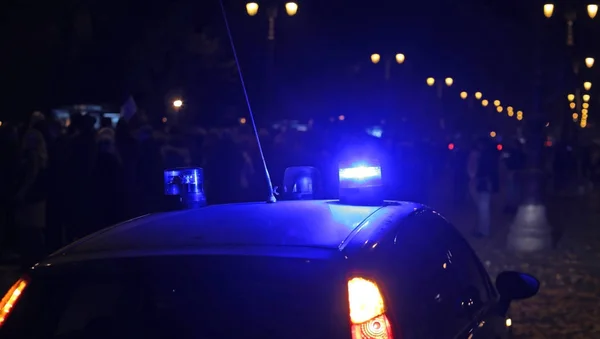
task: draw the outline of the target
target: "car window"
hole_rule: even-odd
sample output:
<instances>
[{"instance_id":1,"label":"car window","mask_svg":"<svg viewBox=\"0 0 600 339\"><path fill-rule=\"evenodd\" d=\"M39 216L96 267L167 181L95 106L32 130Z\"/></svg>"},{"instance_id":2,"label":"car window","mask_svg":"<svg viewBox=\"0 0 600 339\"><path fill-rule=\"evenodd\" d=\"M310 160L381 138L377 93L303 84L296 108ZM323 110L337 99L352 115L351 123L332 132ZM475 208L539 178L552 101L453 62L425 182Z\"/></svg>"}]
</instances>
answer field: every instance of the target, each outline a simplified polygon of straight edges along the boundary
<instances>
[{"instance_id":1,"label":"car window","mask_svg":"<svg viewBox=\"0 0 600 339\"><path fill-rule=\"evenodd\" d=\"M184 259L174 256L169 258L153 259L145 264L116 261L86 265L85 269L77 267L58 271L48 267L41 276L36 274L0 330L0 337L4 339L28 338L33 339L145 338L149 339L178 338L318 338L334 336L349 330L346 288L343 274L339 280L327 262L282 258L259 259L203 257L200 264L196 258Z\"/></svg>"},{"instance_id":2,"label":"car window","mask_svg":"<svg viewBox=\"0 0 600 339\"><path fill-rule=\"evenodd\" d=\"M460 295L461 290L459 281L454 273L450 268L452 255L445 239L435 234L436 230L430 228L431 219L422 213L417 213L402 222L395 240L395 244L397 255L397 279L396 284L399 290L396 299L395 311L400 315L400 326L405 338L452 338L462 331L470 322L468 318L462 311Z\"/></svg>"}]
</instances>

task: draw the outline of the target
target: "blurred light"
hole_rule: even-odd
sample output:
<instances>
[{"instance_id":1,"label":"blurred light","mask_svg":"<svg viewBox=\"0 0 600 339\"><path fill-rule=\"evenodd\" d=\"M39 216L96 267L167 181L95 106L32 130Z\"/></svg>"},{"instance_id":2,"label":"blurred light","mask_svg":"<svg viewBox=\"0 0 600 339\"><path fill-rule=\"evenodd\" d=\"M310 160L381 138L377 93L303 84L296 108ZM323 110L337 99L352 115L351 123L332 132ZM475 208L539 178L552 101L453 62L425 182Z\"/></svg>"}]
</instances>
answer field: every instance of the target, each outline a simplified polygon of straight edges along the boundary
<instances>
[{"instance_id":1,"label":"blurred light","mask_svg":"<svg viewBox=\"0 0 600 339\"><path fill-rule=\"evenodd\" d=\"M254 2L250 2L246 4L246 9L247 13L249 16L253 16L257 15L259 7L260 6L256 3Z\"/></svg>"},{"instance_id":2,"label":"blurred light","mask_svg":"<svg viewBox=\"0 0 600 339\"><path fill-rule=\"evenodd\" d=\"M1 127L3 123L1 122L3 121L0 121L0 125Z\"/></svg>"},{"instance_id":3,"label":"blurred light","mask_svg":"<svg viewBox=\"0 0 600 339\"><path fill-rule=\"evenodd\" d=\"M496 147L498 151L502 151L503 147L502 144L498 144Z\"/></svg>"},{"instance_id":4,"label":"blurred light","mask_svg":"<svg viewBox=\"0 0 600 339\"><path fill-rule=\"evenodd\" d=\"M352 180L363 181L370 179L375 178L381 179L381 168L377 166L358 165L348 168L339 168L339 175L340 181L348 180Z\"/></svg>"},{"instance_id":5,"label":"blurred light","mask_svg":"<svg viewBox=\"0 0 600 339\"><path fill-rule=\"evenodd\" d=\"M452 150L456 147L455 146L453 143L449 143L448 145L448 149L451 150Z\"/></svg>"},{"instance_id":6,"label":"blurred light","mask_svg":"<svg viewBox=\"0 0 600 339\"><path fill-rule=\"evenodd\" d=\"M500 106L501 104L500 100L494 100L493 104L495 105L493 106Z\"/></svg>"},{"instance_id":7,"label":"blurred light","mask_svg":"<svg viewBox=\"0 0 600 339\"><path fill-rule=\"evenodd\" d=\"M345 120L345 116L344 115L340 115L338 118L339 121L344 121Z\"/></svg>"},{"instance_id":8,"label":"blurred light","mask_svg":"<svg viewBox=\"0 0 600 339\"><path fill-rule=\"evenodd\" d=\"M570 102L574 101L575 97L575 95L573 94L568 94L567 97Z\"/></svg>"},{"instance_id":9,"label":"blurred light","mask_svg":"<svg viewBox=\"0 0 600 339\"><path fill-rule=\"evenodd\" d=\"M247 120L245 117L243 117L239 119L239 123L243 125L244 124L246 124Z\"/></svg>"},{"instance_id":10,"label":"blurred light","mask_svg":"<svg viewBox=\"0 0 600 339\"><path fill-rule=\"evenodd\" d=\"M587 57L586 59L585 57L585 63L588 68L592 68L594 64L595 60L595 59L591 57Z\"/></svg>"},{"instance_id":11,"label":"blurred light","mask_svg":"<svg viewBox=\"0 0 600 339\"><path fill-rule=\"evenodd\" d=\"M489 103L487 99L483 99L481 102L481 103L483 107L487 107Z\"/></svg>"},{"instance_id":12,"label":"blurred light","mask_svg":"<svg viewBox=\"0 0 600 339\"><path fill-rule=\"evenodd\" d=\"M460 93L460 96L462 99L466 99L468 97L468 93L464 91Z\"/></svg>"},{"instance_id":13,"label":"blurred light","mask_svg":"<svg viewBox=\"0 0 600 339\"><path fill-rule=\"evenodd\" d=\"M544 4L543 10L545 18L551 18L553 14L554 9L554 5L552 4Z\"/></svg>"},{"instance_id":14,"label":"blurred light","mask_svg":"<svg viewBox=\"0 0 600 339\"><path fill-rule=\"evenodd\" d=\"M435 83L435 79L432 77L430 77L426 79L426 82L428 86L433 86Z\"/></svg>"},{"instance_id":15,"label":"blurred light","mask_svg":"<svg viewBox=\"0 0 600 339\"><path fill-rule=\"evenodd\" d=\"M512 110L508 110L507 108L507 114L509 117L513 117L514 115L514 111Z\"/></svg>"},{"instance_id":16,"label":"blurred light","mask_svg":"<svg viewBox=\"0 0 600 339\"><path fill-rule=\"evenodd\" d=\"M289 2L285 4L286 13L290 16L293 16L297 14L298 8L298 4L294 2Z\"/></svg>"},{"instance_id":17,"label":"blurred light","mask_svg":"<svg viewBox=\"0 0 600 339\"><path fill-rule=\"evenodd\" d=\"M590 99L590 95L588 94L584 94L582 97L582 98L584 102L588 102Z\"/></svg>"},{"instance_id":18,"label":"blurred light","mask_svg":"<svg viewBox=\"0 0 600 339\"><path fill-rule=\"evenodd\" d=\"M584 103L582 104L582 108L587 109L589 108L589 103L585 102L587 103Z\"/></svg>"},{"instance_id":19,"label":"blurred light","mask_svg":"<svg viewBox=\"0 0 600 339\"><path fill-rule=\"evenodd\" d=\"M581 111L582 115L587 115L588 114L588 110L586 109L582 109Z\"/></svg>"},{"instance_id":20,"label":"blurred light","mask_svg":"<svg viewBox=\"0 0 600 339\"><path fill-rule=\"evenodd\" d=\"M445 80L445 84L449 87L453 85L453 78L449 77L448 76Z\"/></svg>"},{"instance_id":21,"label":"blurred light","mask_svg":"<svg viewBox=\"0 0 600 339\"><path fill-rule=\"evenodd\" d=\"M396 62L399 64L403 64L405 60L405 55L401 53L397 53L399 54L396 54L395 59L396 57Z\"/></svg>"},{"instance_id":22,"label":"blurred light","mask_svg":"<svg viewBox=\"0 0 600 339\"><path fill-rule=\"evenodd\" d=\"M503 107L501 106L497 106L496 110L497 110L498 113L502 113L503 111Z\"/></svg>"},{"instance_id":23,"label":"blurred light","mask_svg":"<svg viewBox=\"0 0 600 339\"><path fill-rule=\"evenodd\" d=\"M579 116L579 114L575 112L572 114L572 118L575 120L577 120Z\"/></svg>"},{"instance_id":24,"label":"blurred light","mask_svg":"<svg viewBox=\"0 0 600 339\"><path fill-rule=\"evenodd\" d=\"M381 56L379 54L375 53L373 54L372 54L370 58L372 63L375 64L379 63L381 59Z\"/></svg>"},{"instance_id":25,"label":"blurred light","mask_svg":"<svg viewBox=\"0 0 600 339\"><path fill-rule=\"evenodd\" d=\"M474 94L476 99L479 100L482 98L482 94L481 92L477 92Z\"/></svg>"},{"instance_id":26,"label":"blurred light","mask_svg":"<svg viewBox=\"0 0 600 339\"><path fill-rule=\"evenodd\" d=\"M583 119L580 123L580 127L583 128L585 128L587 126L587 122L584 120Z\"/></svg>"},{"instance_id":27,"label":"blurred light","mask_svg":"<svg viewBox=\"0 0 600 339\"><path fill-rule=\"evenodd\" d=\"M175 108L179 108L182 107L183 103L182 100L178 99L177 99L173 101L173 105Z\"/></svg>"},{"instance_id":28,"label":"blurred light","mask_svg":"<svg viewBox=\"0 0 600 339\"><path fill-rule=\"evenodd\" d=\"M517 116L521 115L522 117L523 113L523 112L519 110L518 112L517 110Z\"/></svg>"},{"instance_id":29,"label":"blurred light","mask_svg":"<svg viewBox=\"0 0 600 339\"><path fill-rule=\"evenodd\" d=\"M512 322L511 318L506 318L506 319L505 323L506 327L510 327L512 326Z\"/></svg>"},{"instance_id":30,"label":"blurred light","mask_svg":"<svg viewBox=\"0 0 600 339\"><path fill-rule=\"evenodd\" d=\"M576 108L576 104L573 102L572 101L569 105L569 106L571 109L575 109Z\"/></svg>"},{"instance_id":31,"label":"blurred light","mask_svg":"<svg viewBox=\"0 0 600 339\"><path fill-rule=\"evenodd\" d=\"M496 134L497 135L495 131L491 131L490 133L490 137L494 138L495 136L496 138Z\"/></svg>"},{"instance_id":32,"label":"blurred light","mask_svg":"<svg viewBox=\"0 0 600 339\"><path fill-rule=\"evenodd\" d=\"M166 123L167 121L167 117L164 117L161 119L162 123Z\"/></svg>"},{"instance_id":33,"label":"blurred light","mask_svg":"<svg viewBox=\"0 0 600 339\"><path fill-rule=\"evenodd\" d=\"M551 147L552 145L552 141L548 140L545 142L545 146L547 147Z\"/></svg>"},{"instance_id":34,"label":"blurred light","mask_svg":"<svg viewBox=\"0 0 600 339\"><path fill-rule=\"evenodd\" d=\"M592 85L592 83L588 81L585 81L583 85L585 90L588 91L591 89Z\"/></svg>"},{"instance_id":35,"label":"blurred light","mask_svg":"<svg viewBox=\"0 0 600 339\"><path fill-rule=\"evenodd\" d=\"M511 112L512 111L515 109L511 106L508 106L507 109L507 111Z\"/></svg>"},{"instance_id":36,"label":"blurred light","mask_svg":"<svg viewBox=\"0 0 600 339\"><path fill-rule=\"evenodd\" d=\"M522 115L517 115L517 120L520 121L524 118L523 117Z\"/></svg>"},{"instance_id":37,"label":"blurred light","mask_svg":"<svg viewBox=\"0 0 600 339\"><path fill-rule=\"evenodd\" d=\"M550 122L547 122L545 125L545 127L549 127L550 126Z\"/></svg>"},{"instance_id":38,"label":"blurred light","mask_svg":"<svg viewBox=\"0 0 600 339\"><path fill-rule=\"evenodd\" d=\"M598 5L596 4L589 4L587 7L587 11L590 18L593 19L595 18L598 12Z\"/></svg>"}]
</instances>

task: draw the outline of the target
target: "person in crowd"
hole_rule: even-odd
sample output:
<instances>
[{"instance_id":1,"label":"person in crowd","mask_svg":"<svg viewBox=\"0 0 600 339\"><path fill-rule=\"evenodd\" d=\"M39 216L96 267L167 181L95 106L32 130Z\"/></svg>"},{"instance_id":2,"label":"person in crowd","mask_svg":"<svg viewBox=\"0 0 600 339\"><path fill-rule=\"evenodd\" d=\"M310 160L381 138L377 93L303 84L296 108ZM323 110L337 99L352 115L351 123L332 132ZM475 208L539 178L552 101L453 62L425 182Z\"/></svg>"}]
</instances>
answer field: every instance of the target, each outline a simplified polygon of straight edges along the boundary
<instances>
[{"instance_id":1,"label":"person in crowd","mask_svg":"<svg viewBox=\"0 0 600 339\"><path fill-rule=\"evenodd\" d=\"M23 268L26 268L33 264L45 254L45 240L44 231L46 224L46 214L47 180L46 173L48 158L44 137L38 130L31 128L23 136L20 158L20 176L15 197L16 204L15 219L18 229L18 236Z\"/></svg>"}]
</instances>

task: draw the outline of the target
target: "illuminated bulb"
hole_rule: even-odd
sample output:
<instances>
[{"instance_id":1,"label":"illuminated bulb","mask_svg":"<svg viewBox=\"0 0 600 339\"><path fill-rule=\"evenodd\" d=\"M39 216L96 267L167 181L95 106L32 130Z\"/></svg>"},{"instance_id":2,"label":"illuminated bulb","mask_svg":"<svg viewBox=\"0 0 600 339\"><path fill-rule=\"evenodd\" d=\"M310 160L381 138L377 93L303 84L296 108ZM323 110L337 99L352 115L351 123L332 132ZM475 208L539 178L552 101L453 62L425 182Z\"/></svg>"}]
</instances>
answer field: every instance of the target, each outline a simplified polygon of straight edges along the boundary
<instances>
[{"instance_id":1,"label":"illuminated bulb","mask_svg":"<svg viewBox=\"0 0 600 339\"><path fill-rule=\"evenodd\" d=\"M512 326L512 322L511 318L507 318L505 322L506 327L510 327Z\"/></svg>"},{"instance_id":2,"label":"illuminated bulb","mask_svg":"<svg viewBox=\"0 0 600 339\"><path fill-rule=\"evenodd\" d=\"M405 55L401 53L397 53L399 54L396 54L395 59L396 57L396 62L399 64L403 64L405 60Z\"/></svg>"},{"instance_id":3,"label":"illuminated bulb","mask_svg":"<svg viewBox=\"0 0 600 339\"><path fill-rule=\"evenodd\" d=\"M445 80L445 84L449 87L453 85L453 80L454 82L453 78L449 77L448 76Z\"/></svg>"},{"instance_id":4,"label":"illuminated bulb","mask_svg":"<svg viewBox=\"0 0 600 339\"><path fill-rule=\"evenodd\" d=\"M547 18L551 18L553 14L554 9L554 5L549 3L548 4L544 4L543 9L544 16Z\"/></svg>"},{"instance_id":5,"label":"illuminated bulb","mask_svg":"<svg viewBox=\"0 0 600 339\"><path fill-rule=\"evenodd\" d=\"M517 110L517 116L521 115L522 117L523 113L523 112L519 110L518 112Z\"/></svg>"},{"instance_id":6,"label":"illuminated bulb","mask_svg":"<svg viewBox=\"0 0 600 339\"><path fill-rule=\"evenodd\" d=\"M428 77L426 80L427 85L429 86L433 86L435 83L435 79L432 77Z\"/></svg>"},{"instance_id":7,"label":"illuminated bulb","mask_svg":"<svg viewBox=\"0 0 600 339\"><path fill-rule=\"evenodd\" d=\"M478 100L480 100L482 97L482 93L480 92L476 92L475 94L475 98Z\"/></svg>"},{"instance_id":8,"label":"illuminated bulb","mask_svg":"<svg viewBox=\"0 0 600 339\"><path fill-rule=\"evenodd\" d=\"M595 18L598 12L598 5L596 4L589 4L587 7L587 11L590 18L593 19Z\"/></svg>"},{"instance_id":9,"label":"illuminated bulb","mask_svg":"<svg viewBox=\"0 0 600 339\"><path fill-rule=\"evenodd\" d=\"M497 135L495 131L491 131L490 133L490 137L494 138L495 136L496 138L496 134Z\"/></svg>"},{"instance_id":10,"label":"illuminated bulb","mask_svg":"<svg viewBox=\"0 0 600 339\"><path fill-rule=\"evenodd\" d=\"M575 109L576 105L574 102L571 102L569 105L569 106L571 109Z\"/></svg>"},{"instance_id":11,"label":"illuminated bulb","mask_svg":"<svg viewBox=\"0 0 600 339\"><path fill-rule=\"evenodd\" d=\"M502 113L503 111L503 107L501 106L497 106L496 110L497 110L498 113Z\"/></svg>"},{"instance_id":12,"label":"illuminated bulb","mask_svg":"<svg viewBox=\"0 0 600 339\"><path fill-rule=\"evenodd\" d=\"M513 111L513 107L512 106L508 106L507 109L507 111L510 111L508 112Z\"/></svg>"},{"instance_id":13,"label":"illuminated bulb","mask_svg":"<svg viewBox=\"0 0 600 339\"><path fill-rule=\"evenodd\" d=\"M464 91L460 93L460 97L463 99L466 99L468 96L467 92Z\"/></svg>"},{"instance_id":14,"label":"illuminated bulb","mask_svg":"<svg viewBox=\"0 0 600 339\"><path fill-rule=\"evenodd\" d=\"M179 108L182 107L183 103L182 100L178 99L173 101L173 105L175 108Z\"/></svg>"},{"instance_id":15,"label":"illuminated bulb","mask_svg":"<svg viewBox=\"0 0 600 339\"><path fill-rule=\"evenodd\" d=\"M580 122L580 127L583 128L585 128L587 125L587 121L583 120Z\"/></svg>"},{"instance_id":16,"label":"illuminated bulb","mask_svg":"<svg viewBox=\"0 0 600 339\"><path fill-rule=\"evenodd\" d=\"M500 106L501 103L500 100L494 100L493 104L495 105L493 106Z\"/></svg>"},{"instance_id":17,"label":"illuminated bulb","mask_svg":"<svg viewBox=\"0 0 600 339\"><path fill-rule=\"evenodd\" d=\"M298 4L294 2L289 2L285 4L286 13L290 16L293 16L297 14L298 8Z\"/></svg>"},{"instance_id":18,"label":"illuminated bulb","mask_svg":"<svg viewBox=\"0 0 600 339\"><path fill-rule=\"evenodd\" d=\"M588 110L586 109L582 109L581 112L583 116L584 114L584 116L588 114Z\"/></svg>"},{"instance_id":19,"label":"illuminated bulb","mask_svg":"<svg viewBox=\"0 0 600 339\"><path fill-rule=\"evenodd\" d=\"M595 60L595 59L591 57L587 57L586 59L585 57L585 63L588 68L592 68L594 64Z\"/></svg>"},{"instance_id":20,"label":"illuminated bulb","mask_svg":"<svg viewBox=\"0 0 600 339\"><path fill-rule=\"evenodd\" d=\"M246 118L243 117L239 119L240 124L246 124L247 121Z\"/></svg>"},{"instance_id":21,"label":"illuminated bulb","mask_svg":"<svg viewBox=\"0 0 600 339\"><path fill-rule=\"evenodd\" d=\"M259 5L258 4L254 2L251 2L246 4L246 9L247 13L249 16L253 16L257 15L259 9Z\"/></svg>"},{"instance_id":22,"label":"illuminated bulb","mask_svg":"<svg viewBox=\"0 0 600 339\"><path fill-rule=\"evenodd\" d=\"M588 94L584 94L582 97L582 98L584 102L588 102L590 99L590 95Z\"/></svg>"},{"instance_id":23,"label":"illuminated bulb","mask_svg":"<svg viewBox=\"0 0 600 339\"><path fill-rule=\"evenodd\" d=\"M345 116L344 115L340 115L338 118L338 120L343 121L345 120Z\"/></svg>"},{"instance_id":24,"label":"illuminated bulb","mask_svg":"<svg viewBox=\"0 0 600 339\"><path fill-rule=\"evenodd\" d=\"M523 117L522 115L517 115L517 120L520 121L524 118Z\"/></svg>"},{"instance_id":25,"label":"illuminated bulb","mask_svg":"<svg viewBox=\"0 0 600 339\"><path fill-rule=\"evenodd\" d=\"M573 94L568 94L567 96L568 100L572 102L573 100L574 102L575 96L574 94Z\"/></svg>"},{"instance_id":26,"label":"illuminated bulb","mask_svg":"<svg viewBox=\"0 0 600 339\"><path fill-rule=\"evenodd\" d=\"M510 112L507 108L507 114L509 117L513 117L514 115L514 111L510 110Z\"/></svg>"},{"instance_id":27,"label":"illuminated bulb","mask_svg":"<svg viewBox=\"0 0 600 339\"><path fill-rule=\"evenodd\" d=\"M489 103L487 99L483 99L481 102L481 103L483 107L487 107Z\"/></svg>"},{"instance_id":28,"label":"illuminated bulb","mask_svg":"<svg viewBox=\"0 0 600 339\"><path fill-rule=\"evenodd\" d=\"M575 112L572 114L572 118L575 120L577 120L579 116L579 114Z\"/></svg>"},{"instance_id":29,"label":"illuminated bulb","mask_svg":"<svg viewBox=\"0 0 600 339\"><path fill-rule=\"evenodd\" d=\"M375 64L379 63L381 59L381 56L379 54L375 53L373 54L372 54L370 58L372 63Z\"/></svg>"},{"instance_id":30,"label":"illuminated bulb","mask_svg":"<svg viewBox=\"0 0 600 339\"><path fill-rule=\"evenodd\" d=\"M592 83L588 81L585 81L583 85L585 90L588 91L591 89L592 85Z\"/></svg>"},{"instance_id":31,"label":"illuminated bulb","mask_svg":"<svg viewBox=\"0 0 600 339\"><path fill-rule=\"evenodd\" d=\"M585 102L587 103L584 103L582 104L582 108L587 109L589 108L589 103Z\"/></svg>"}]
</instances>

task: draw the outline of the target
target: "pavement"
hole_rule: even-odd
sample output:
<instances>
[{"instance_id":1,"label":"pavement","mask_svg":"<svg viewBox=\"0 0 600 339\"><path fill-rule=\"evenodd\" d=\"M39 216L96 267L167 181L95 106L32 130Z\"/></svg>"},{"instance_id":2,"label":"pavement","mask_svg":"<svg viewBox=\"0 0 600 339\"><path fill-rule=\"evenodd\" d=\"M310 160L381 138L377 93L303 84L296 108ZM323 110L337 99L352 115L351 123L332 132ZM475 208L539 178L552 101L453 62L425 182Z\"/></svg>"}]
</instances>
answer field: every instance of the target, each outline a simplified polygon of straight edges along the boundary
<instances>
[{"instance_id":1,"label":"pavement","mask_svg":"<svg viewBox=\"0 0 600 339\"><path fill-rule=\"evenodd\" d=\"M471 244L488 270L493 282L499 272L506 270L515 270L532 274L540 280L541 286L539 294L531 299L515 302L510 310L516 338L552 338L593 339L600 338L600 207L600 195L551 197L547 202L548 220L560 236L554 248L542 253L526 254L512 253L506 249L506 238L513 216L501 212L499 207L494 210L492 221L492 237L485 239L476 239L470 235L477 222L475 208L469 203L457 204L447 198L452 195L441 192L437 186L436 198L428 203L450 220ZM7 289L17 278L17 266L0 266L0 289ZM501 202L497 202L497 206L501 206Z\"/></svg>"}]
</instances>

